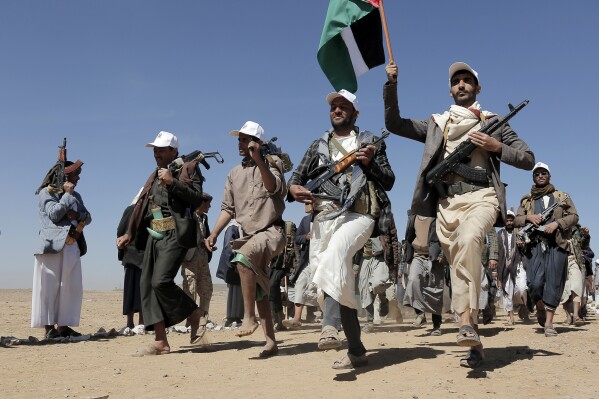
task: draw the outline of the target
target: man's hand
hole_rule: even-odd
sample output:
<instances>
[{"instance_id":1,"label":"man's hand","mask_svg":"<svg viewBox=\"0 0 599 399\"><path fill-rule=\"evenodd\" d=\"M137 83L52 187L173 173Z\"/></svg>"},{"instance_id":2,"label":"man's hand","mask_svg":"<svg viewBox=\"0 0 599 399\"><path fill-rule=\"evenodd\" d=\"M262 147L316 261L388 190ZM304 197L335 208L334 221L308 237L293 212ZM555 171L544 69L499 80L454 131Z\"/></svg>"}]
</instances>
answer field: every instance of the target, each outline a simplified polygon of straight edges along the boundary
<instances>
[{"instance_id":1,"label":"man's hand","mask_svg":"<svg viewBox=\"0 0 599 399\"><path fill-rule=\"evenodd\" d=\"M124 235L117 238L116 241L116 245L118 249L124 249L128 244L130 240L130 238L128 234L124 234Z\"/></svg>"},{"instance_id":2,"label":"man's hand","mask_svg":"<svg viewBox=\"0 0 599 399\"><path fill-rule=\"evenodd\" d=\"M305 238L307 239L305 240L311 240L312 236L312 235L311 231L307 233Z\"/></svg>"},{"instance_id":3,"label":"man's hand","mask_svg":"<svg viewBox=\"0 0 599 399\"><path fill-rule=\"evenodd\" d=\"M393 61L388 64L387 65L385 69L389 83L396 83L397 81L398 71L398 67Z\"/></svg>"},{"instance_id":4,"label":"man's hand","mask_svg":"<svg viewBox=\"0 0 599 399\"><path fill-rule=\"evenodd\" d=\"M174 180L172 175L169 169L164 168L160 168L158 171L158 178L168 186L170 186Z\"/></svg>"},{"instance_id":5,"label":"man's hand","mask_svg":"<svg viewBox=\"0 0 599 399\"><path fill-rule=\"evenodd\" d=\"M304 187L300 185L290 185L289 187L289 191L293 197L296 201L301 202L305 204L311 204L313 200L313 194Z\"/></svg>"},{"instance_id":6,"label":"man's hand","mask_svg":"<svg viewBox=\"0 0 599 399\"><path fill-rule=\"evenodd\" d=\"M211 235L203 241L206 247L210 252L214 252L217 248L215 245L217 238L217 236Z\"/></svg>"},{"instance_id":7,"label":"man's hand","mask_svg":"<svg viewBox=\"0 0 599 399\"><path fill-rule=\"evenodd\" d=\"M526 220L529 222L533 223L533 224L538 226L542 221L542 216L539 214L530 214L526 215Z\"/></svg>"},{"instance_id":8,"label":"man's hand","mask_svg":"<svg viewBox=\"0 0 599 399\"><path fill-rule=\"evenodd\" d=\"M250 141L248 145L248 151L251 158L257 163L262 160L260 156L260 143L259 143L255 141Z\"/></svg>"},{"instance_id":9,"label":"man's hand","mask_svg":"<svg viewBox=\"0 0 599 399\"><path fill-rule=\"evenodd\" d=\"M360 161L361 162L363 166L368 166L374 156L375 150L376 152L376 147L373 145L367 145L367 146L359 148L356 152L356 159Z\"/></svg>"},{"instance_id":10,"label":"man's hand","mask_svg":"<svg viewBox=\"0 0 599 399\"><path fill-rule=\"evenodd\" d=\"M492 137L487 134L483 133L476 131L478 132L473 132L469 134L469 138L473 144L484 149L489 152L500 153L502 149L502 144L496 139Z\"/></svg>"},{"instance_id":11,"label":"man's hand","mask_svg":"<svg viewBox=\"0 0 599 399\"><path fill-rule=\"evenodd\" d=\"M68 210L66 215L68 220L74 220L78 221L79 219L79 213L73 210Z\"/></svg>"},{"instance_id":12,"label":"man's hand","mask_svg":"<svg viewBox=\"0 0 599 399\"><path fill-rule=\"evenodd\" d=\"M65 193L67 193L72 194L74 190L75 186L73 183L66 181L63 185L63 189Z\"/></svg>"},{"instance_id":13,"label":"man's hand","mask_svg":"<svg viewBox=\"0 0 599 399\"><path fill-rule=\"evenodd\" d=\"M545 226L544 231L547 234L552 234L559 226L559 224L558 223L554 221L555 222L549 223L549 224Z\"/></svg>"}]
</instances>

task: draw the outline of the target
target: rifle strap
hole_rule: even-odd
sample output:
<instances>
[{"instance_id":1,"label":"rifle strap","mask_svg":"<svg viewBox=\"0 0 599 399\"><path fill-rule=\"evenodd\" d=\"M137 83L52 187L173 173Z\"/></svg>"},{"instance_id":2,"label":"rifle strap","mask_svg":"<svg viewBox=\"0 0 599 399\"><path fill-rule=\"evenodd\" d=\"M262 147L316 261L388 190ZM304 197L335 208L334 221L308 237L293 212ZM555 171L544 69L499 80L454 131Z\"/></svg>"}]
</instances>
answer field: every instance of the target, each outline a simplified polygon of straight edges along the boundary
<instances>
[{"instance_id":1,"label":"rifle strap","mask_svg":"<svg viewBox=\"0 0 599 399\"><path fill-rule=\"evenodd\" d=\"M332 137L330 141L330 144L333 144L338 151L344 156L348 154L348 153L339 142L336 138ZM332 152L331 150L330 148L330 152Z\"/></svg>"}]
</instances>

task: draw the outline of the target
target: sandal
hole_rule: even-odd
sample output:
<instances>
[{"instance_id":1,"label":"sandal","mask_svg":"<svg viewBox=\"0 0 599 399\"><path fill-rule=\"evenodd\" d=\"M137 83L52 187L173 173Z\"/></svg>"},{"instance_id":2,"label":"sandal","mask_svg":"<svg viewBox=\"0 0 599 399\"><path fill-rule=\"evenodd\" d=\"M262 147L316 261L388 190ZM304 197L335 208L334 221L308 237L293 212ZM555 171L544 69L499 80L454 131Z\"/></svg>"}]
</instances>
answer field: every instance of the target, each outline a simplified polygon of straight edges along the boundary
<instances>
[{"instance_id":1,"label":"sandal","mask_svg":"<svg viewBox=\"0 0 599 399\"><path fill-rule=\"evenodd\" d=\"M558 334L556 330L552 327L544 327L544 333L545 337L556 337Z\"/></svg>"},{"instance_id":2,"label":"sandal","mask_svg":"<svg viewBox=\"0 0 599 399\"><path fill-rule=\"evenodd\" d=\"M463 346L468 346L472 347L480 345L481 343L479 335L473 327L469 325L462 325L459 329L456 339L458 345Z\"/></svg>"},{"instance_id":3,"label":"sandal","mask_svg":"<svg viewBox=\"0 0 599 399\"><path fill-rule=\"evenodd\" d=\"M287 328L290 329L294 330L299 328L303 325L302 324L301 322L294 319L285 319L282 321L282 325Z\"/></svg>"},{"instance_id":4,"label":"sandal","mask_svg":"<svg viewBox=\"0 0 599 399\"><path fill-rule=\"evenodd\" d=\"M483 355L482 350L472 348L468 352L467 356L461 359L460 360L460 366L468 368L475 368L479 366L484 358Z\"/></svg>"},{"instance_id":5,"label":"sandal","mask_svg":"<svg viewBox=\"0 0 599 399\"><path fill-rule=\"evenodd\" d=\"M420 314L416 317L416 318L411 324L412 327L416 327L418 328L423 326L426 322L426 317L424 313Z\"/></svg>"},{"instance_id":6,"label":"sandal","mask_svg":"<svg viewBox=\"0 0 599 399\"><path fill-rule=\"evenodd\" d=\"M67 326L68 327L63 328L58 331L61 337L80 337L82 334L78 332Z\"/></svg>"},{"instance_id":7,"label":"sandal","mask_svg":"<svg viewBox=\"0 0 599 399\"><path fill-rule=\"evenodd\" d=\"M343 345L339 337L338 332L336 328L332 326L326 326L322 329L318 344L318 349L323 350L336 349Z\"/></svg>"},{"instance_id":8,"label":"sandal","mask_svg":"<svg viewBox=\"0 0 599 399\"><path fill-rule=\"evenodd\" d=\"M51 329L45 333L44 338L47 339L53 339L57 338L62 337L60 333L55 329L57 328L52 327L52 329Z\"/></svg>"},{"instance_id":9,"label":"sandal","mask_svg":"<svg viewBox=\"0 0 599 399\"><path fill-rule=\"evenodd\" d=\"M192 325L195 323L191 323L190 338L190 344L195 344L201 341L204 336L206 332L207 317L205 316L201 316L203 317L200 317L198 325L196 326Z\"/></svg>"},{"instance_id":10,"label":"sandal","mask_svg":"<svg viewBox=\"0 0 599 399\"><path fill-rule=\"evenodd\" d=\"M352 355L348 353L340 359L334 362L332 366L333 369L351 369L368 365L368 359L366 354L359 356Z\"/></svg>"},{"instance_id":11,"label":"sandal","mask_svg":"<svg viewBox=\"0 0 599 399\"><path fill-rule=\"evenodd\" d=\"M440 327L437 327L432 330L430 334L432 336L440 336L442 335L442 331Z\"/></svg>"},{"instance_id":12,"label":"sandal","mask_svg":"<svg viewBox=\"0 0 599 399\"><path fill-rule=\"evenodd\" d=\"M579 317L577 317L574 322L573 324L578 327L583 326L585 323L584 319L583 319Z\"/></svg>"}]
</instances>

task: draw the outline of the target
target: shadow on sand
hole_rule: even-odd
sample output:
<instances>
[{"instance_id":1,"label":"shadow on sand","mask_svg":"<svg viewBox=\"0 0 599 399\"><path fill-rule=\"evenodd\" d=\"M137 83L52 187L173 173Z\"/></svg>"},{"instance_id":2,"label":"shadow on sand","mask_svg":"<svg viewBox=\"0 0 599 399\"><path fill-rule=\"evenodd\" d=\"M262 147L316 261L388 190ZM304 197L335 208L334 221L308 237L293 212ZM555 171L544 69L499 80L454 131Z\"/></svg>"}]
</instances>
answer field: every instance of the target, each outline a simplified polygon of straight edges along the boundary
<instances>
[{"instance_id":1,"label":"shadow on sand","mask_svg":"<svg viewBox=\"0 0 599 399\"><path fill-rule=\"evenodd\" d=\"M444 353L444 351L433 349L429 347L418 347L414 348L388 348L368 351L368 355L369 365L355 369L348 370L346 373L342 371L333 378L334 381L353 381L357 379L357 375L399 364L411 361L417 359L433 359Z\"/></svg>"}]
</instances>

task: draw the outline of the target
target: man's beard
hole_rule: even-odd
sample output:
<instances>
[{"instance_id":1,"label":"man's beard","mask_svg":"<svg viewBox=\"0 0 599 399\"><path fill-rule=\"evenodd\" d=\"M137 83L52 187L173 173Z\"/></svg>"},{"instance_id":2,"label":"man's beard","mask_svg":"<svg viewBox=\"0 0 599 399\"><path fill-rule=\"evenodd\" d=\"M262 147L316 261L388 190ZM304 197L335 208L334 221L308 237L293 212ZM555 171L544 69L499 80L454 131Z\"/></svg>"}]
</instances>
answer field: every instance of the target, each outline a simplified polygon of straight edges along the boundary
<instances>
[{"instance_id":1,"label":"man's beard","mask_svg":"<svg viewBox=\"0 0 599 399\"><path fill-rule=\"evenodd\" d=\"M353 125L352 118L353 118L353 114L352 114L343 119L341 122L335 123L331 117L331 124L334 130L335 129L341 129L345 128L350 127Z\"/></svg>"}]
</instances>

